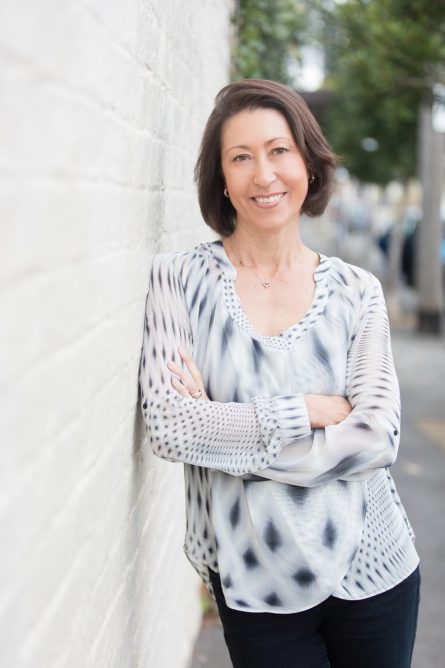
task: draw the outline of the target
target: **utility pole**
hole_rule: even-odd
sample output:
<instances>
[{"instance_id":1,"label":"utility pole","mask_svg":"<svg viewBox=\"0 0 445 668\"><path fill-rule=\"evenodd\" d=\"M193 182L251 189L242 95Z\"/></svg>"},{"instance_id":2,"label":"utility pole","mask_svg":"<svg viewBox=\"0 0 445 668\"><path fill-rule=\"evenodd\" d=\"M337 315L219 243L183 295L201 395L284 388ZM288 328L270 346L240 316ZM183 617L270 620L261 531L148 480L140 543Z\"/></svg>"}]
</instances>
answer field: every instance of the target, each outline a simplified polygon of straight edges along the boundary
<instances>
[{"instance_id":1,"label":"utility pole","mask_svg":"<svg viewBox=\"0 0 445 668\"><path fill-rule=\"evenodd\" d=\"M444 159L444 132L436 130L433 123L432 103L425 102L421 107L420 116L420 172L423 195L423 217L420 223L418 237L416 271L416 279L419 297L418 318L418 331L436 334L442 333L443 325L444 302L443 273L440 252L442 236L440 214L441 192L443 179Z\"/></svg>"}]
</instances>

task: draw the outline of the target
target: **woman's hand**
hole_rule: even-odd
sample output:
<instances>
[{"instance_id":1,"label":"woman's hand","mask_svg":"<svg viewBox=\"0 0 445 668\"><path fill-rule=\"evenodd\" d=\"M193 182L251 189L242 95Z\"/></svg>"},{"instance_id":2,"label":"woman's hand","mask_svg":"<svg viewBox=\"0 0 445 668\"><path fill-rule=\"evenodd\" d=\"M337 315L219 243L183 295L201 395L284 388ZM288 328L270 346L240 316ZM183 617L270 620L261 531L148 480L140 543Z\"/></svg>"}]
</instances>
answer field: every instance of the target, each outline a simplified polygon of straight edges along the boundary
<instances>
[{"instance_id":1,"label":"woman's hand","mask_svg":"<svg viewBox=\"0 0 445 668\"><path fill-rule=\"evenodd\" d=\"M192 358L183 348L179 347L178 352L185 363L188 371L183 370L171 361L167 362L167 366L171 372L179 378L172 378L172 386L184 397L191 398L196 392L201 391L201 395L196 399L203 400L210 400L206 394L201 374L194 361Z\"/></svg>"},{"instance_id":2,"label":"woman's hand","mask_svg":"<svg viewBox=\"0 0 445 668\"><path fill-rule=\"evenodd\" d=\"M308 394L304 396L308 412L310 423L312 428L323 428L327 426L337 424L346 418L352 410L352 407L348 400L339 395L326 395Z\"/></svg>"}]
</instances>

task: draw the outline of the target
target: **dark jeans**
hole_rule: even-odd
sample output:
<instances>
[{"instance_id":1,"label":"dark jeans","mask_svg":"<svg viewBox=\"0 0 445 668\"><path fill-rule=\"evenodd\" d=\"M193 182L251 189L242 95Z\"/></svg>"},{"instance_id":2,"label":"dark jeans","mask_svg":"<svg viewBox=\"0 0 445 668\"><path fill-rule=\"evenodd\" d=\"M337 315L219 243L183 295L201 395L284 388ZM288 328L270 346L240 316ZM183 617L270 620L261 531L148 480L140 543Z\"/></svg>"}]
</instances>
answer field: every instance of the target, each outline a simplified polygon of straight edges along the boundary
<instances>
[{"instance_id":1,"label":"dark jeans","mask_svg":"<svg viewBox=\"0 0 445 668\"><path fill-rule=\"evenodd\" d=\"M238 611L227 607L222 590L219 575L209 568L210 577L217 602L226 642L234 668L344 668L409 668L414 644L420 595L420 576L418 567L408 578L390 590L372 597L356 601L346 601L332 596L314 608L302 612L281 614Z\"/></svg>"}]
</instances>

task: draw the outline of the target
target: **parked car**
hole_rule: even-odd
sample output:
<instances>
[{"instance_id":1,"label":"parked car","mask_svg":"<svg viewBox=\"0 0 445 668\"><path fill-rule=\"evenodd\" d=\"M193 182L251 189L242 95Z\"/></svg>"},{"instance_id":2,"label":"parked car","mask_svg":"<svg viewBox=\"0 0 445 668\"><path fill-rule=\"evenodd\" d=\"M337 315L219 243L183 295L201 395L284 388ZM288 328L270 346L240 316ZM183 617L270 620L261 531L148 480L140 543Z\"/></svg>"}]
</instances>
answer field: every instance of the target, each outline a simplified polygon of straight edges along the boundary
<instances>
[{"instance_id":1,"label":"parked car","mask_svg":"<svg viewBox=\"0 0 445 668\"><path fill-rule=\"evenodd\" d=\"M400 270L405 279L407 284L411 287L415 287L416 255L418 232L420 221L412 219L407 219L404 223L402 230L403 234L402 248L400 266ZM388 256L392 233L393 233L393 226L388 231L377 240L379 248ZM445 221L442 222L442 236L440 252L444 282L445 287Z\"/></svg>"}]
</instances>

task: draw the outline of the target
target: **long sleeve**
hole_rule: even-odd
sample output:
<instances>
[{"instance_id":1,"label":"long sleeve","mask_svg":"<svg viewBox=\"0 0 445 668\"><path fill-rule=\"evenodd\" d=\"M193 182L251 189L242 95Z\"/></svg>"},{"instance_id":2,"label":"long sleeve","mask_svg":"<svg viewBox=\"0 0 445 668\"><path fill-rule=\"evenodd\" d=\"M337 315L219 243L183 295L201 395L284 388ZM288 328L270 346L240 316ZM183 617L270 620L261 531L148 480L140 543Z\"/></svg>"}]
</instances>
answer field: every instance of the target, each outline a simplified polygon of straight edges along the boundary
<instances>
[{"instance_id":1,"label":"long sleeve","mask_svg":"<svg viewBox=\"0 0 445 668\"><path fill-rule=\"evenodd\" d=\"M303 394L286 394L269 397L265 396L254 397L250 402L218 402L182 397L171 385L172 375L166 365L170 359L185 369L177 350L180 345L193 355L193 338L183 284L175 264L179 254L162 253L154 256L151 268L148 291L139 378L141 393L142 409L151 447L155 454L167 460L192 464L215 469L234 475L241 475L256 472L270 465L284 446L311 433L311 428Z\"/></svg>"},{"instance_id":2,"label":"long sleeve","mask_svg":"<svg viewBox=\"0 0 445 668\"><path fill-rule=\"evenodd\" d=\"M257 474L261 477L291 484L311 487L320 485L336 479L350 481L367 479L375 469L391 466L396 459L400 438L400 392L392 356L388 316L381 284L373 275L371 285L360 312L355 336L348 352L346 372L346 397L352 405L352 412L340 423L314 430L313 434L285 447L271 465Z\"/></svg>"}]
</instances>

